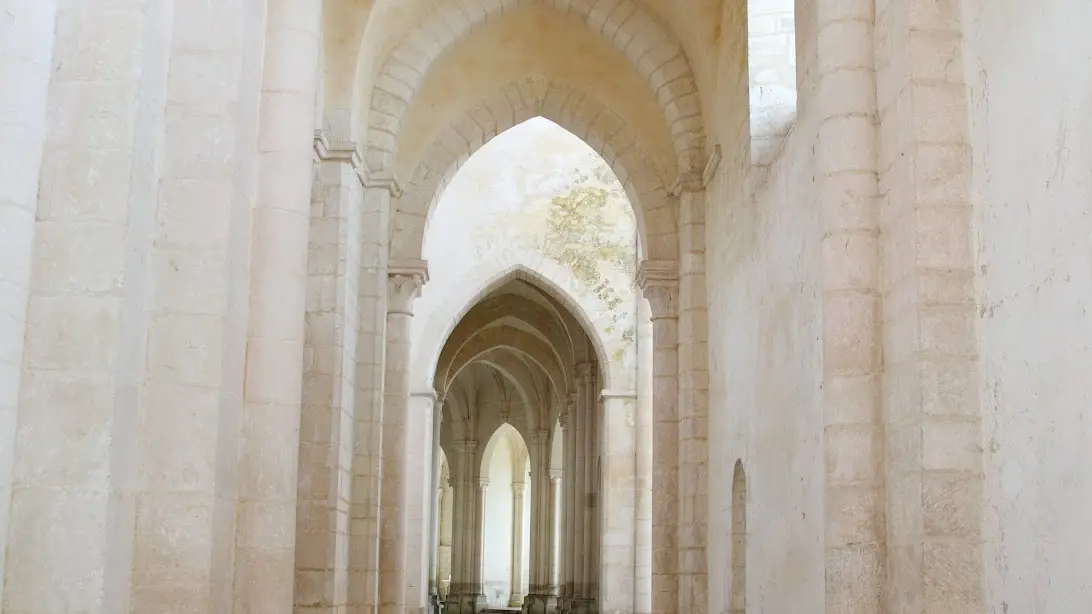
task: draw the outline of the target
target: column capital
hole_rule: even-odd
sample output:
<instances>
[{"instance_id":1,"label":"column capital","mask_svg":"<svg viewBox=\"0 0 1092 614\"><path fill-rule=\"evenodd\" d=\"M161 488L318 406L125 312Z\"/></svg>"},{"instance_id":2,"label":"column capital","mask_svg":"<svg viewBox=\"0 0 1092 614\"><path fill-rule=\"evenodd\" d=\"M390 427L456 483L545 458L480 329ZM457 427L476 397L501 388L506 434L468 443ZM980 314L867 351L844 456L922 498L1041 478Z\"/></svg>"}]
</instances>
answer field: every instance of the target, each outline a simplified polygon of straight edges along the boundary
<instances>
[{"instance_id":1,"label":"column capital","mask_svg":"<svg viewBox=\"0 0 1092 614\"><path fill-rule=\"evenodd\" d=\"M484 491L490 483L490 479L486 477L480 477L476 479L479 490Z\"/></svg>"},{"instance_id":2,"label":"column capital","mask_svg":"<svg viewBox=\"0 0 1092 614\"><path fill-rule=\"evenodd\" d=\"M512 482L512 490L514 495L521 496L525 494L526 488L526 484L523 482Z\"/></svg>"},{"instance_id":3,"label":"column capital","mask_svg":"<svg viewBox=\"0 0 1092 614\"><path fill-rule=\"evenodd\" d=\"M388 268L388 314L402 314L412 316L413 303L420 294L422 288L428 280L427 262L423 260L409 260L398 262L392 262Z\"/></svg>"},{"instance_id":4,"label":"column capital","mask_svg":"<svg viewBox=\"0 0 1092 614\"><path fill-rule=\"evenodd\" d=\"M563 470L561 469L549 469L549 477L551 480L556 482L562 480Z\"/></svg>"},{"instance_id":5,"label":"column capital","mask_svg":"<svg viewBox=\"0 0 1092 614\"><path fill-rule=\"evenodd\" d=\"M456 453L461 454L472 454L476 453L479 443L477 440L459 440L454 443L454 448Z\"/></svg>"},{"instance_id":6,"label":"column capital","mask_svg":"<svg viewBox=\"0 0 1092 614\"><path fill-rule=\"evenodd\" d=\"M565 431L568 429L569 413L568 411L559 412L558 421L563 431Z\"/></svg>"},{"instance_id":7,"label":"column capital","mask_svg":"<svg viewBox=\"0 0 1092 614\"><path fill-rule=\"evenodd\" d=\"M637 276L637 281L644 295L649 301L652 313L652 319L672 318L677 317L679 290L679 269L677 261L656 261L646 260L641 263Z\"/></svg>"},{"instance_id":8,"label":"column capital","mask_svg":"<svg viewBox=\"0 0 1092 614\"><path fill-rule=\"evenodd\" d=\"M583 378L586 383L590 382L593 377L597 374L597 365L593 362L586 362L576 365L577 376Z\"/></svg>"},{"instance_id":9,"label":"column capital","mask_svg":"<svg viewBox=\"0 0 1092 614\"><path fill-rule=\"evenodd\" d=\"M528 438L529 443L534 444L545 444L549 439L549 429L537 429L530 432Z\"/></svg>"}]
</instances>

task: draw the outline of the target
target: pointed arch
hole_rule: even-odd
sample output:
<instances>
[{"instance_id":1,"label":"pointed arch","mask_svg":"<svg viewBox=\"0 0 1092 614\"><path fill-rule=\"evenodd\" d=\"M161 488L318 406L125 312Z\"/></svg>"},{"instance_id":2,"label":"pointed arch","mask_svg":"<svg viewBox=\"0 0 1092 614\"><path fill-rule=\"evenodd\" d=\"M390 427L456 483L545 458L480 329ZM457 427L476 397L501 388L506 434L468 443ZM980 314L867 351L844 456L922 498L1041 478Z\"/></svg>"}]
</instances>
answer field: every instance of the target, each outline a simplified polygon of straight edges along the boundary
<instances>
[{"instance_id":1,"label":"pointed arch","mask_svg":"<svg viewBox=\"0 0 1092 614\"><path fill-rule=\"evenodd\" d=\"M487 479L490 477L489 470L493 455L501 442L506 442L512 454L521 453L526 458L529 454L529 449L523 436L515 427L506 423L501 423L493 431L481 453L479 460L480 476Z\"/></svg>"},{"instance_id":2,"label":"pointed arch","mask_svg":"<svg viewBox=\"0 0 1092 614\"><path fill-rule=\"evenodd\" d=\"M427 149L410 178L392 216L391 254L393 258L420 258L429 217L447 186L464 163L479 149L496 136L534 117L542 117L555 123L589 145L610 167L625 191L635 216L643 257L651 259L674 260L677 256L678 245L675 201L637 135L627 127L622 118L578 87L542 76L530 76L508 84L459 116Z\"/></svg>"},{"instance_id":3,"label":"pointed arch","mask_svg":"<svg viewBox=\"0 0 1092 614\"><path fill-rule=\"evenodd\" d=\"M594 359L604 369L605 387L609 388L620 375L605 368L610 364L604 341L606 334L602 327L596 326L588 313L588 307L598 312L607 310L596 298L588 299L591 304L584 308L574 297L574 291L580 284L567 269L537 254L521 254L509 253L508 260L500 259L483 261L495 267L476 266L464 275L454 276L446 282L437 279L425 288L425 294L418 300L433 307L420 310L422 325L414 331L412 379L424 389L433 389L441 352L455 328L471 309L496 290L513 281L525 281L556 301L564 310L559 316L572 318L591 344L582 360ZM428 299L430 295L444 298L432 304Z\"/></svg>"},{"instance_id":4,"label":"pointed arch","mask_svg":"<svg viewBox=\"0 0 1092 614\"><path fill-rule=\"evenodd\" d=\"M390 170L406 116L436 59L491 21L513 13L522 7L538 6L551 8L589 29L624 56L648 86L660 107L670 130L680 171L699 173L704 165L704 132L695 76L681 44L661 22L634 0L441 0L401 40L384 61L376 77L368 114L369 168L374 171Z\"/></svg>"}]
</instances>

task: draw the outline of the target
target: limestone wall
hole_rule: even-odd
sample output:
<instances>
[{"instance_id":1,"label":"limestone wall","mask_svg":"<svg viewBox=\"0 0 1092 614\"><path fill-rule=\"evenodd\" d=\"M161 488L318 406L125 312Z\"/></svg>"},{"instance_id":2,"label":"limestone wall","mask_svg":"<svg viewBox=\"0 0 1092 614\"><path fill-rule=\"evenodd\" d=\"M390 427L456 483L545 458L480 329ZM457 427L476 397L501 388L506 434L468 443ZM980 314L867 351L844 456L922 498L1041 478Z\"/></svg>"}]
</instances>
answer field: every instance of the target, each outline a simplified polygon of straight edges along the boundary
<instances>
[{"instance_id":1,"label":"limestone wall","mask_svg":"<svg viewBox=\"0 0 1092 614\"><path fill-rule=\"evenodd\" d=\"M1092 234L1092 135L1087 126L1092 113L1092 42L1086 27L1092 20L1092 5L1078 0L1041 0L1032 7L1019 0L966 0L964 10L966 35L964 69L970 84L979 311L978 330L986 465L986 548L987 592L990 612L1075 612L1091 603L1092 534L1086 528L1092 513L1092 485L1088 481L1092 444L1092 313L1092 266L1089 253Z\"/></svg>"},{"instance_id":2,"label":"limestone wall","mask_svg":"<svg viewBox=\"0 0 1092 614\"><path fill-rule=\"evenodd\" d=\"M823 467L820 374L817 213L811 193L811 171L806 161L812 144L797 130L786 144L785 157L774 165L763 190L749 200L728 192L723 174L707 191L707 250L709 277L710 385L709 442L709 503L708 556L709 612L727 612L731 551L731 488L734 463L741 458L746 472L748 495L748 569L748 611L823 613Z\"/></svg>"}]
</instances>

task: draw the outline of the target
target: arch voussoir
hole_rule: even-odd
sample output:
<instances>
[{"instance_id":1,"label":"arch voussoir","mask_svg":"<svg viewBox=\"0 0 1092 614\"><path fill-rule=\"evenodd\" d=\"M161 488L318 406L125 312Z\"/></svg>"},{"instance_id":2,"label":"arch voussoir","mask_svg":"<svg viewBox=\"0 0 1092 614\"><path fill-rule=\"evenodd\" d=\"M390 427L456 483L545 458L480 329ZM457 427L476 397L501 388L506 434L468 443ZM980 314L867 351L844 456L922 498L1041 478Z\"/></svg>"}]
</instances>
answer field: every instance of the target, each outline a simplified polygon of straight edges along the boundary
<instances>
[{"instance_id":1,"label":"arch voussoir","mask_svg":"<svg viewBox=\"0 0 1092 614\"><path fill-rule=\"evenodd\" d=\"M396 153L396 146L408 110L424 82L432 63L446 51L491 20L511 13L521 7L539 4L572 16L617 49L647 82L675 135L683 130L693 134L683 139L675 139L677 164L682 172L699 172L703 164L704 140L700 109L691 112L690 103L678 100L696 91L696 79L680 42L660 21L634 0L443 0L393 48L377 74L371 105L368 121L368 143L376 146L364 159L372 171L391 170ZM514 109L527 109L531 100L542 102L546 96L532 82L513 89L509 105ZM692 116L696 121L678 122Z\"/></svg>"},{"instance_id":2,"label":"arch voussoir","mask_svg":"<svg viewBox=\"0 0 1092 614\"><path fill-rule=\"evenodd\" d=\"M477 150L497 134L536 116L541 116L558 123L593 148L613 170L633 206L639 229L644 236L650 222L648 212L662 208L667 203L667 191L653 163L634 134L621 117L581 90L540 76L532 76L506 86L465 112L439 133L415 167L406 190L396 205L392 256L398 258L417 258L421 252L428 214L463 163ZM670 259L675 257L677 242L673 215L660 227L673 229L653 242L647 238L643 244L653 258Z\"/></svg>"}]
</instances>

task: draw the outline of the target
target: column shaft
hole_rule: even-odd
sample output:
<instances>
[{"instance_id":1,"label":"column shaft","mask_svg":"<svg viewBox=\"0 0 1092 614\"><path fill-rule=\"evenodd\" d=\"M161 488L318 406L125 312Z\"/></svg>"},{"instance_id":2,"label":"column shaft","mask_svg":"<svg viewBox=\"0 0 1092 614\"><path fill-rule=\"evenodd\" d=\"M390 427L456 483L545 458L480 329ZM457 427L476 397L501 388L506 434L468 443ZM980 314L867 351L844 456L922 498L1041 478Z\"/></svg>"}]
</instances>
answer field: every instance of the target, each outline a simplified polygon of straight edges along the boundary
<instances>
[{"instance_id":1,"label":"column shaft","mask_svg":"<svg viewBox=\"0 0 1092 614\"><path fill-rule=\"evenodd\" d=\"M511 563L511 585L509 607L521 607L524 601L522 588L523 584L522 566L523 554L524 494L525 486L524 482L513 482L512 487L513 493L512 506L513 504ZM532 552L532 563L534 560L534 552Z\"/></svg>"},{"instance_id":2,"label":"column shaft","mask_svg":"<svg viewBox=\"0 0 1092 614\"><path fill-rule=\"evenodd\" d=\"M886 613L977 614L993 609L985 602L983 524L985 516L982 409L992 404L980 402L979 344L976 338L976 256L973 233L972 174L967 88L963 59L963 2L876 2L875 34L868 11L833 4L821 23L831 22L829 38L853 36L853 49L865 50L852 63L868 65L868 42L874 42L875 89L866 81L856 88L857 100L872 102L867 93L876 91L878 112L879 232L867 234L868 247L851 258L839 253L849 271L862 270L858 257L870 264L881 254L883 341L881 356L883 375L883 426L874 419L865 427L874 442L883 433L887 442L873 444L869 460L885 471L886 512L855 520L870 529L867 541L886 545ZM867 146L846 134L877 139L876 118L870 113L841 128L840 141L863 149ZM870 334L876 325L873 289L868 311L860 309L859 326ZM848 458L861 456L862 443L851 444L849 427L842 444ZM835 478L880 482L871 472ZM886 536L872 537L882 523L873 519L887 517ZM923 48L945 59L938 63ZM850 58L843 50L833 57ZM859 162L875 162L875 155Z\"/></svg>"},{"instance_id":3,"label":"column shaft","mask_svg":"<svg viewBox=\"0 0 1092 614\"><path fill-rule=\"evenodd\" d=\"M599 493L597 479L598 457L598 436L599 395L597 366L593 363L588 363L582 373L584 381L583 385L585 425L583 445L585 459L583 473L584 477L581 499L583 514L583 556L585 560L582 579L583 590L582 597L586 600L595 600L598 596L598 554L599 542L597 530L597 506L595 500Z\"/></svg>"},{"instance_id":4,"label":"column shaft","mask_svg":"<svg viewBox=\"0 0 1092 614\"><path fill-rule=\"evenodd\" d=\"M381 497L382 479L381 472L383 405L385 370L388 279L388 255L390 204L391 195L399 192L394 181L381 181L369 176L365 181L361 222L361 246L358 291L358 333L356 345L356 367L353 450L349 548L349 606L347 614L375 614L378 608Z\"/></svg>"},{"instance_id":5,"label":"column shaft","mask_svg":"<svg viewBox=\"0 0 1092 614\"><path fill-rule=\"evenodd\" d=\"M431 503L429 549L429 566L428 575L429 607L432 612L438 613L439 597L438 597L440 557L440 528L442 520L442 503L443 491L440 484L442 471L440 443L443 411L443 399L438 399L434 405L433 412L432 439L431 450L432 448Z\"/></svg>"},{"instance_id":6,"label":"column shaft","mask_svg":"<svg viewBox=\"0 0 1092 614\"><path fill-rule=\"evenodd\" d=\"M251 240L250 309L247 343L244 407L239 457L239 529L236 544L235 612L242 614L292 611L291 587L294 583L294 540L283 537L295 533L301 395L303 367L304 321L313 147L314 102L317 88L321 6L308 0L276 0L268 3L265 55L260 115L258 200L254 208Z\"/></svg>"},{"instance_id":7,"label":"column shaft","mask_svg":"<svg viewBox=\"0 0 1092 614\"><path fill-rule=\"evenodd\" d=\"M646 300L640 300L638 307L637 344L637 362L638 392L635 416L635 469L636 475L634 553L634 614L649 614L651 610L651 591L652 514L653 426L653 336L650 309Z\"/></svg>"},{"instance_id":8,"label":"column shaft","mask_svg":"<svg viewBox=\"0 0 1092 614\"><path fill-rule=\"evenodd\" d=\"M357 339L360 319L358 307L362 186L358 176L359 158L355 144L326 134L316 138L315 147L318 169L312 203L308 265L308 289L305 320L306 332L297 514L295 608L315 613L343 611L348 601L350 562L344 554L350 548L350 495L355 427Z\"/></svg>"},{"instance_id":9,"label":"column shaft","mask_svg":"<svg viewBox=\"0 0 1092 614\"><path fill-rule=\"evenodd\" d=\"M585 514L585 495L586 475L585 471L587 444L588 406L585 392L586 382L580 370L576 378L576 401L574 451L574 503L573 507L574 543L574 583L573 598L580 603L585 597L585 568L588 562L585 540L586 521ZM578 369L587 369L588 365L578 365Z\"/></svg>"},{"instance_id":10,"label":"column shaft","mask_svg":"<svg viewBox=\"0 0 1092 614\"><path fill-rule=\"evenodd\" d=\"M678 291L678 271L676 263L656 262L644 262L638 276L639 282L652 308L653 332L653 369L655 378L653 384L653 413L654 427L653 464L652 595L652 614L673 614L678 608L677 556L678 468L678 421L676 407L678 400L678 326L677 313Z\"/></svg>"},{"instance_id":11,"label":"column shaft","mask_svg":"<svg viewBox=\"0 0 1092 614\"><path fill-rule=\"evenodd\" d=\"M568 611L570 601L574 595L574 550L575 520L573 512L575 503L575 417L576 409L574 392L561 419L563 438L563 475L562 482L563 490L561 507L562 527L560 555L562 576L560 590L563 599L559 600L559 607Z\"/></svg>"},{"instance_id":12,"label":"column shaft","mask_svg":"<svg viewBox=\"0 0 1092 614\"><path fill-rule=\"evenodd\" d=\"M708 324L705 267L705 191L687 190L680 195L680 282L678 332L678 371L679 391L678 410L679 446L678 450L679 470L678 486L679 492L678 540L679 612L705 612L708 587L706 575L706 543L708 431Z\"/></svg>"},{"instance_id":13,"label":"column shaft","mask_svg":"<svg viewBox=\"0 0 1092 614\"><path fill-rule=\"evenodd\" d=\"M0 127L0 257L9 287L0 287L0 313L15 315L16 329L0 340L3 366L0 408L7 430L15 428L10 504L6 535L4 611L55 614L77 611L93 614L128 611L135 525L135 469L139 459L136 447L152 284L150 264L163 149L163 116L172 29L171 3L87 1L58 3L49 0L6 3L7 14L0 21L0 104L22 107L2 119L19 123ZM15 403L7 381L20 382ZM65 126L69 129L48 131L45 126ZM44 181L37 185L39 163Z\"/></svg>"},{"instance_id":14,"label":"column shaft","mask_svg":"<svg viewBox=\"0 0 1092 614\"><path fill-rule=\"evenodd\" d=\"M11 497L17 417L28 300L30 289L39 179L47 130L46 121L58 0L23 0L6 3L6 18L0 25L0 83L13 84L0 100L0 217L0 282L0 311L8 321L0 330L0 482L0 604L3 599Z\"/></svg>"},{"instance_id":15,"label":"column shaft","mask_svg":"<svg viewBox=\"0 0 1092 614\"><path fill-rule=\"evenodd\" d=\"M561 563L559 537L562 531L562 474L561 470L550 469L549 505L548 528L549 541L548 545L549 563L547 580L549 584L549 593L555 596L559 594L560 572L559 567Z\"/></svg>"},{"instance_id":16,"label":"column shaft","mask_svg":"<svg viewBox=\"0 0 1092 614\"><path fill-rule=\"evenodd\" d=\"M484 559L485 517L487 506L487 487L490 481L485 478L477 478L477 495L474 508L474 545L472 567L473 578L472 580L474 595L484 594Z\"/></svg>"},{"instance_id":17,"label":"column shaft","mask_svg":"<svg viewBox=\"0 0 1092 614\"><path fill-rule=\"evenodd\" d=\"M383 429L382 488L382 523L380 562L380 614L404 614L407 592L408 505L410 484L406 474L408 467L407 431L409 416L410 373L409 366L412 329L412 305L427 279L427 272L423 266L406 266L390 267L387 318L387 344L385 366Z\"/></svg>"}]
</instances>

